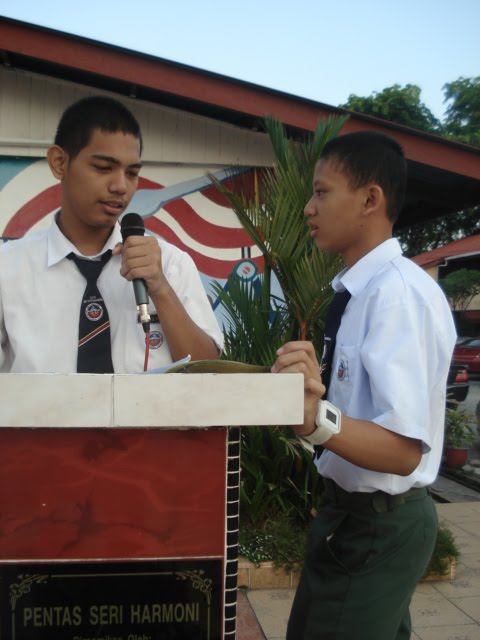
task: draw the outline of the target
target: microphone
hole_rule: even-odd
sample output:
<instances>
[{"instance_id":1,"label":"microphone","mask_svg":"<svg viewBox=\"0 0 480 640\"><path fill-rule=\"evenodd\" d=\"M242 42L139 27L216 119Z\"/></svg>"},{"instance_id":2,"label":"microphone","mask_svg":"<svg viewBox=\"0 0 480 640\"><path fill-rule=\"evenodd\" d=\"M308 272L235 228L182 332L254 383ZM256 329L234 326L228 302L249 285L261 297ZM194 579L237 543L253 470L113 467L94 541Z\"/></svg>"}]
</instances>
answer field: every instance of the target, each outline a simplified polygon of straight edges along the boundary
<instances>
[{"instance_id":1,"label":"microphone","mask_svg":"<svg viewBox=\"0 0 480 640\"><path fill-rule=\"evenodd\" d=\"M140 320L145 333L149 333L151 318L148 309L148 301L149 301L146 284L144 280L136 277L133 281L134 293ZM128 213L121 219L121 234L124 242L129 236L143 236L145 232L143 217L136 213Z\"/></svg>"}]
</instances>

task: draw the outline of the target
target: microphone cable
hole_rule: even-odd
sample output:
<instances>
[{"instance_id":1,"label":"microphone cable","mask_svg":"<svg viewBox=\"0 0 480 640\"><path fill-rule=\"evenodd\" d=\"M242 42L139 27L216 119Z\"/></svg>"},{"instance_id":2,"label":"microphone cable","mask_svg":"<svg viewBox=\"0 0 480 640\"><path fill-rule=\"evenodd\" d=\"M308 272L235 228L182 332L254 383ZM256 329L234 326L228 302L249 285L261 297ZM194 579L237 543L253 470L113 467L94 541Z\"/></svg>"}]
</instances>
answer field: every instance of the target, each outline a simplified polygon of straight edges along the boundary
<instances>
[{"instance_id":1,"label":"microphone cable","mask_svg":"<svg viewBox=\"0 0 480 640\"><path fill-rule=\"evenodd\" d=\"M149 352L150 348L150 331L148 330L145 334L145 350L144 367L144 371L145 373L148 369Z\"/></svg>"}]
</instances>

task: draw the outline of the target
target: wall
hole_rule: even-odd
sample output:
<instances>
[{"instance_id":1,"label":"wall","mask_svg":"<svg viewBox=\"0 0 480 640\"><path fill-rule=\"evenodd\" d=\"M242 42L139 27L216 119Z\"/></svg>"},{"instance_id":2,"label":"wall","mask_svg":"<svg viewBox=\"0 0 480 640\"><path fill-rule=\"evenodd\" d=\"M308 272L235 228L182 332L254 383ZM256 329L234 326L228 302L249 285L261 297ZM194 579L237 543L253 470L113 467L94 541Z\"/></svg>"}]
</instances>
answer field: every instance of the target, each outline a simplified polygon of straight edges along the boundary
<instances>
[{"instance_id":1,"label":"wall","mask_svg":"<svg viewBox=\"0 0 480 640\"><path fill-rule=\"evenodd\" d=\"M273 161L273 155L266 135L170 108L126 98L48 77L0 67L0 236L19 237L50 225L53 213L60 207L60 187L51 174L44 158L48 148L53 141L58 120L66 107L82 97L101 93L115 97L132 110L140 123L144 140L143 167L138 191L129 208L147 217L146 228L190 253L196 263L208 292L211 279L223 280L236 268L250 275L263 268L260 254L244 232L235 215L216 191L207 184L206 173L211 172L222 177L229 166L268 166Z\"/></svg>"}]
</instances>

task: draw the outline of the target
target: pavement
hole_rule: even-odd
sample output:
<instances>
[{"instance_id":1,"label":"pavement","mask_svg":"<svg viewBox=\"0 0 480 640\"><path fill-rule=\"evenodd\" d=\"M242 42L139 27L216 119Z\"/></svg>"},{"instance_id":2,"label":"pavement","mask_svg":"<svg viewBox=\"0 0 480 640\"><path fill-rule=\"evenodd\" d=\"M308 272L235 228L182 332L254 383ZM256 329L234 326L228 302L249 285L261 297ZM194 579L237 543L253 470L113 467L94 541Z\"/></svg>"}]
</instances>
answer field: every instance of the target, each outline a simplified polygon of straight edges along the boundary
<instances>
[{"instance_id":1,"label":"pavement","mask_svg":"<svg viewBox=\"0 0 480 640\"><path fill-rule=\"evenodd\" d=\"M412 640L480 640L480 497L474 501L437 504L439 519L447 524L453 533L461 553L457 566L456 575L453 581L425 582L419 584L414 594L410 608L413 626ZM294 595L294 589L277 589L275 590L239 590L237 610L237 640L285 640L286 626Z\"/></svg>"}]
</instances>

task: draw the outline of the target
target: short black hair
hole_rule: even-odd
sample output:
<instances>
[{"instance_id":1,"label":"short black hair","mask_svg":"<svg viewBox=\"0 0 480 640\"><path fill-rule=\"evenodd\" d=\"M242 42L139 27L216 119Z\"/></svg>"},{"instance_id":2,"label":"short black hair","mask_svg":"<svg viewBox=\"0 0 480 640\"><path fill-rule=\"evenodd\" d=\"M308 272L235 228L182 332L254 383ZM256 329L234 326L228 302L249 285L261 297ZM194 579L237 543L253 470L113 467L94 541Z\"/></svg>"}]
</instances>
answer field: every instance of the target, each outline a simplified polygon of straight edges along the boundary
<instances>
[{"instance_id":1,"label":"short black hair","mask_svg":"<svg viewBox=\"0 0 480 640\"><path fill-rule=\"evenodd\" d=\"M366 131L342 135L333 138L326 143L320 155L320 160L332 160L347 177L352 188L357 189L373 181L381 187L385 195L387 206L387 215L391 222L396 223L404 202L407 176L407 165L402 147L392 138L382 133Z\"/></svg>"},{"instance_id":2,"label":"short black hair","mask_svg":"<svg viewBox=\"0 0 480 640\"><path fill-rule=\"evenodd\" d=\"M93 131L97 129L107 133L115 133L120 132L133 135L140 141L140 154L143 146L140 127L136 119L126 106L115 99L103 96L91 96L79 100L71 105L64 111L57 128L54 143L62 148L73 159L90 141Z\"/></svg>"}]
</instances>

